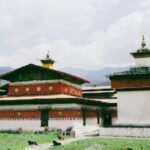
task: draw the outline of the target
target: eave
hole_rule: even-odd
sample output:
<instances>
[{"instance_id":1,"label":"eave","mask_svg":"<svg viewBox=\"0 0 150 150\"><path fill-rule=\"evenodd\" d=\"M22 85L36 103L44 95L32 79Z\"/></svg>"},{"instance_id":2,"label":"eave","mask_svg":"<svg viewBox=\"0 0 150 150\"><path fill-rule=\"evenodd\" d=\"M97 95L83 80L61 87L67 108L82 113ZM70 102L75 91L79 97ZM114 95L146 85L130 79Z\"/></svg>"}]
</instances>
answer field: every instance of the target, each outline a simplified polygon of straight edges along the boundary
<instances>
[{"instance_id":1,"label":"eave","mask_svg":"<svg viewBox=\"0 0 150 150\"><path fill-rule=\"evenodd\" d=\"M150 57L150 52L149 51L147 52L137 52L129 53L135 58L143 58Z\"/></svg>"},{"instance_id":2,"label":"eave","mask_svg":"<svg viewBox=\"0 0 150 150\"><path fill-rule=\"evenodd\" d=\"M78 104L88 106L104 107L116 107L117 105L117 103L108 103L99 101L89 100L91 99L79 98L60 98L54 99L56 98L50 99L36 99L34 98L26 100L27 99L21 99L21 98L16 100L14 99L15 100L10 100L6 98L5 100L0 99L0 104L1 106L10 105L27 105L38 104L42 105L47 104L67 104L65 105L70 104Z\"/></svg>"},{"instance_id":3,"label":"eave","mask_svg":"<svg viewBox=\"0 0 150 150\"><path fill-rule=\"evenodd\" d=\"M119 91L150 91L150 87L134 87L132 88L124 88L116 89L117 93Z\"/></svg>"},{"instance_id":4,"label":"eave","mask_svg":"<svg viewBox=\"0 0 150 150\"><path fill-rule=\"evenodd\" d=\"M128 80L141 79L150 79L150 74L149 73L147 74L131 74L133 75L129 74L119 75L115 75L109 76L110 80L121 80L119 79L124 80Z\"/></svg>"}]
</instances>

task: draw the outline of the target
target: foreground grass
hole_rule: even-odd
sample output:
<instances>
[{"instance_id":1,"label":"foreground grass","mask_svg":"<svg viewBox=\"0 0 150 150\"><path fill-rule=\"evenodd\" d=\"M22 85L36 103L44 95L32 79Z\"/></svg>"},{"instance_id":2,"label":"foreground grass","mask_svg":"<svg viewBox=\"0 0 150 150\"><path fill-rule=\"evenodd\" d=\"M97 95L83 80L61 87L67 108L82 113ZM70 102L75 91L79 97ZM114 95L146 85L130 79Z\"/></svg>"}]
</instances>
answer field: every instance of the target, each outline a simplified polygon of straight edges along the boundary
<instances>
[{"instance_id":1,"label":"foreground grass","mask_svg":"<svg viewBox=\"0 0 150 150\"><path fill-rule=\"evenodd\" d=\"M27 133L15 133L17 134L11 133L0 133L0 150L16 150L20 149L24 147L27 147L28 145L27 141L30 140L36 141L38 144L41 143L48 143L52 141L57 138L57 133L39 133L35 134L31 132Z\"/></svg>"},{"instance_id":2,"label":"foreground grass","mask_svg":"<svg viewBox=\"0 0 150 150\"><path fill-rule=\"evenodd\" d=\"M150 150L150 139L145 139L127 138L114 138L94 137L92 138L86 139L75 142L73 142L69 144L57 147L53 147L49 149L51 150L121 150L124 148L131 148L134 150ZM22 147L27 147L28 145L27 141L30 140L36 141L38 144L41 143L47 143L51 142L55 139L56 139L58 134L56 133L44 133L40 134L40 133L35 134L31 132L29 133L15 133L17 134L11 133L0 133L0 150L16 150L24 148Z\"/></svg>"},{"instance_id":3,"label":"foreground grass","mask_svg":"<svg viewBox=\"0 0 150 150\"><path fill-rule=\"evenodd\" d=\"M91 138L82 140L65 145L58 147L54 147L49 149L52 150L120 150L128 148L132 148L134 150L150 150L150 139L145 139L127 138L106 138L98 137L96 138Z\"/></svg>"}]
</instances>

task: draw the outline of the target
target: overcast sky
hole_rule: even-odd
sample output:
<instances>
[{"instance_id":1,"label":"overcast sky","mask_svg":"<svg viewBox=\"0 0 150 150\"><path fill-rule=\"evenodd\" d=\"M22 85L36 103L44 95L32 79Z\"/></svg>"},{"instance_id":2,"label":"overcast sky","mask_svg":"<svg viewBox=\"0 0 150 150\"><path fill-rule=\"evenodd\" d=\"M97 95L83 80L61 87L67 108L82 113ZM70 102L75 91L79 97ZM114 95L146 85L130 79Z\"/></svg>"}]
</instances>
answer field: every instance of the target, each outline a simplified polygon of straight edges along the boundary
<instances>
[{"instance_id":1,"label":"overcast sky","mask_svg":"<svg viewBox=\"0 0 150 150\"><path fill-rule=\"evenodd\" d=\"M79 68L89 70L97 70L105 67L126 66L133 64L134 62L133 58L128 53L135 51L140 47L141 37L144 34L146 38L147 47L150 47L150 0L0 0L0 66L4 66L19 67L31 63L40 65L39 59L44 58L49 49L51 57L56 61L56 69L67 67Z\"/></svg>"}]
</instances>

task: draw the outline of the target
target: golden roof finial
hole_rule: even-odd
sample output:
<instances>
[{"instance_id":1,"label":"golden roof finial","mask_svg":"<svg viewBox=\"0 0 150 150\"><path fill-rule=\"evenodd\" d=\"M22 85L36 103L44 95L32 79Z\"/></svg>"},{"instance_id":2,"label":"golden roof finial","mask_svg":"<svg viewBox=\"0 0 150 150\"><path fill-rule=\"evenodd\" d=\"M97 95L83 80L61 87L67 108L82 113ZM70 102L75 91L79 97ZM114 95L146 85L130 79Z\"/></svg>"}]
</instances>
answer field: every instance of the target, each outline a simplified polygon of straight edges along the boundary
<instances>
[{"instance_id":1,"label":"golden roof finial","mask_svg":"<svg viewBox=\"0 0 150 150\"><path fill-rule=\"evenodd\" d=\"M43 67L44 67L52 69L53 67L53 65L55 61L51 59L49 53L49 49L46 55L46 58L41 60Z\"/></svg>"},{"instance_id":2,"label":"golden roof finial","mask_svg":"<svg viewBox=\"0 0 150 150\"><path fill-rule=\"evenodd\" d=\"M141 44L142 48L145 48L146 45L145 40L144 34L142 37L142 43Z\"/></svg>"}]
</instances>

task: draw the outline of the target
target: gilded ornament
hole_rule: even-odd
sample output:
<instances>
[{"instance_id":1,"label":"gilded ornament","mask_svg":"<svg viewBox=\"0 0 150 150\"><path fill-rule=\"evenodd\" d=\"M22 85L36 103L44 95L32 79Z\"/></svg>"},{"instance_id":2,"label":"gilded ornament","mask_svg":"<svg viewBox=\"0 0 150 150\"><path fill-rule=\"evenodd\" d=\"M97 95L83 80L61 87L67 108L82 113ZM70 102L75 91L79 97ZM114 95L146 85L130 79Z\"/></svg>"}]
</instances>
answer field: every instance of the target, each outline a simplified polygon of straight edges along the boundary
<instances>
[{"instance_id":1,"label":"gilded ornament","mask_svg":"<svg viewBox=\"0 0 150 150\"><path fill-rule=\"evenodd\" d=\"M18 88L15 88L15 89L16 94L19 90Z\"/></svg>"},{"instance_id":2,"label":"gilded ornament","mask_svg":"<svg viewBox=\"0 0 150 150\"><path fill-rule=\"evenodd\" d=\"M53 89L52 85L51 87L50 85L48 89L50 90L48 91L50 91L54 90Z\"/></svg>"},{"instance_id":3,"label":"gilded ornament","mask_svg":"<svg viewBox=\"0 0 150 150\"><path fill-rule=\"evenodd\" d=\"M37 90L38 92L41 91L41 87L37 87Z\"/></svg>"},{"instance_id":4,"label":"gilded ornament","mask_svg":"<svg viewBox=\"0 0 150 150\"><path fill-rule=\"evenodd\" d=\"M28 92L30 91L30 88L28 87L26 87L25 91Z\"/></svg>"}]
</instances>

